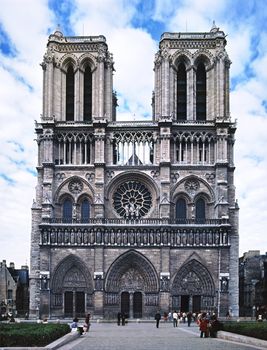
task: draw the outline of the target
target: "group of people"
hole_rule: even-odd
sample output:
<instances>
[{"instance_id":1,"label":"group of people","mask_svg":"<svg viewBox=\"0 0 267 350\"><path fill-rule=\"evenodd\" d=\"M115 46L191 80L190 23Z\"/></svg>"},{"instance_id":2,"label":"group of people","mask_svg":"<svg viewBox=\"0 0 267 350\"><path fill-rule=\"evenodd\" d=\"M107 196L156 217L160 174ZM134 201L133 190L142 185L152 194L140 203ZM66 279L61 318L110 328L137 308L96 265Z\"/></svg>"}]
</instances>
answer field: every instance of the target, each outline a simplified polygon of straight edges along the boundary
<instances>
[{"instance_id":1,"label":"group of people","mask_svg":"<svg viewBox=\"0 0 267 350\"><path fill-rule=\"evenodd\" d=\"M199 324L200 336L201 338L205 337L205 338L209 337L209 336L214 338L215 337L217 336L217 332L220 328L220 322L219 322L215 313L211 314L213 315L211 316L207 313L204 312L198 315L197 323Z\"/></svg>"},{"instance_id":2,"label":"group of people","mask_svg":"<svg viewBox=\"0 0 267 350\"><path fill-rule=\"evenodd\" d=\"M176 327L177 327L180 322L187 323L190 328L192 321L195 322L197 314L190 312L190 311L186 313L174 310L172 313L171 311L167 314L165 311L163 314L163 319L165 322L170 321L168 322L173 322L173 326ZM160 321L161 317L160 312L158 311L155 316L155 320L159 319Z\"/></svg>"},{"instance_id":3,"label":"group of people","mask_svg":"<svg viewBox=\"0 0 267 350\"><path fill-rule=\"evenodd\" d=\"M175 309L173 312L169 312L169 314L165 313L163 315L163 319L166 323L167 321L172 322L174 327L178 327L180 322L187 323L189 328L192 322L197 322L200 332L200 337L216 337L218 331L220 327L220 322L219 322L215 313L212 314L212 316L205 312L197 314L190 311L186 313L184 312L177 312ZM155 314L156 326L158 329L161 318L161 315L159 311Z\"/></svg>"},{"instance_id":4,"label":"group of people","mask_svg":"<svg viewBox=\"0 0 267 350\"><path fill-rule=\"evenodd\" d=\"M126 322L127 316L124 312L118 312L117 317L117 323L119 327L121 323L122 326L124 326Z\"/></svg>"},{"instance_id":5,"label":"group of people","mask_svg":"<svg viewBox=\"0 0 267 350\"><path fill-rule=\"evenodd\" d=\"M79 324L79 320L76 316L73 320L73 321L70 326L73 331L77 330L82 334L89 331L90 325L90 320L91 316L90 313L87 313L83 325L81 325Z\"/></svg>"}]
</instances>

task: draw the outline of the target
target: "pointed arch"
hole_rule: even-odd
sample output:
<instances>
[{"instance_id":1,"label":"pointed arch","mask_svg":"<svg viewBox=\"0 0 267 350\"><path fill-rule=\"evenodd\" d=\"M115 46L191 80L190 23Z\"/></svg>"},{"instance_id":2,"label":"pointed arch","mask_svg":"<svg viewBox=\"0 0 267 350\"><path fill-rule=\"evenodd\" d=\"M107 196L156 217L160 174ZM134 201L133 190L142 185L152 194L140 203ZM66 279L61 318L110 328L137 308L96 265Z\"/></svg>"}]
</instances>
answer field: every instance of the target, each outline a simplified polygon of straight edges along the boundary
<instances>
[{"instance_id":1,"label":"pointed arch","mask_svg":"<svg viewBox=\"0 0 267 350\"><path fill-rule=\"evenodd\" d=\"M181 61L178 66L177 75L177 120L186 120L187 118L187 76L185 64Z\"/></svg>"},{"instance_id":2,"label":"pointed arch","mask_svg":"<svg viewBox=\"0 0 267 350\"><path fill-rule=\"evenodd\" d=\"M91 275L86 266L80 258L72 254L63 259L57 266L54 271L51 283L53 293L61 293L67 289L78 289L88 293L93 293L93 281Z\"/></svg>"},{"instance_id":3,"label":"pointed arch","mask_svg":"<svg viewBox=\"0 0 267 350\"><path fill-rule=\"evenodd\" d=\"M171 288L171 295L190 295L215 296L215 285L211 275L208 270L205 266L195 259L192 259L181 267L174 278Z\"/></svg>"},{"instance_id":4,"label":"pointed arch","mask_svg":"<svg viewBox=\"0 0 267 350\"><path fill-rule=\"evenodd\" d=\"M93 121L92 120L92 72L91 68L89 64L87 64L84 71L83 94L84 92L83 101L84 101L83 110L84 121L89 122Z\"/></svg>"},{"instance_id":5,"label":"pointed arch","mask_svg":"<svg viewBox=\"0 0 267 350\"><path fill-rule=\"evenodd\" d=\"M90 203L88 199L87 198L83 198L82 202L81 203L81 222L84 223L89 222L90 214Z\"/></svg>"},{"instance_id":6,"label":"pointed arch","mask_svg":"<svg viewBox=\"0 0 267 350\"><path fill-rule=\"evenodd\" d=\"M157 274L154 267L150 261L146 257L140 253L134 250L130 250L120 256L116 259L108 270L105 282L105 292L118 292L125 288L124 284L125 278L124 276L128 274L132 274L133 278L129 283L134 283L136 278L138 284L140 284L140 288L145 292L154 292L154 293L159 291L159 283L158 279Z\"/></svg>"},{"instance_id":7,"label":"pointed arch","mask_svg":"<svg viewBox=\"0 0 267 350\"><path fill-rule=\"evenodd\" d=\"M70 196L66 196L66 197L63 201L62 210L62 214L63 222L71 222L72 220L73 202Z\"/></svg>"},{"instance_id":8,"label":"pointed arch","mask_svg":"<svg viewBox=\"0 0 267 350\"><path fill-rule=\"evenodd\" d=\"M206 106L207 94L206 69L204 63L200 61L198 65L197 64L196 79L196 120L203 121L201 120L206 120Z\"/></svg>"},{"instance_id":9,"label":"pointed arch","mask_svg":"<svg viewBox=\"0 0 267 350\"><path fill-rule=\"evenodd\" d=\"M206 204L204 199L202 196L198 198L197 199L195 203L196 213L196 222L198 223L205 222L206 216Z\"/></svg>"},{"instance_id":10,"label":"pointed arch","mask_svg":"<svg viewBox=\"0 0 267 350\"><path fill-rule=\"evenodd\" d=\"M74 121L74 93L75 89L74 72L73 66L74 65L70 64L67 69L66 76L66 121Z\"/></svg>"},{"instance_id":11,"label":"pointed arch","mask_svg":"<svg viewBox=\"0 0 267 350\"><path fill-rule=\"evenodd\" d=\"M185 223L187 218L187 203L184 197L179 197L176 202L176 221L179 223Z\"/></svg>"}]
</instances>

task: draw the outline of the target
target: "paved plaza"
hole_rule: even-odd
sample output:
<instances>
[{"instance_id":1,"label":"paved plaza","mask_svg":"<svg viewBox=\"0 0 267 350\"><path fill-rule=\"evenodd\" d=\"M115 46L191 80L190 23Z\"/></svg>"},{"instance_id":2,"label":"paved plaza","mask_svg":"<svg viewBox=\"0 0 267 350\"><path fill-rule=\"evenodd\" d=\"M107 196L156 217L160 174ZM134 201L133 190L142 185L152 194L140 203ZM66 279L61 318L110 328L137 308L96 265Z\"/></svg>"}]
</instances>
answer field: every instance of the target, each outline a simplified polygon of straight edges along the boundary
<instances>
[{"instance_id":1,"label":"paved plaza","mask_svg":"<svg viewBox=\"0 0 267 350\"><path fill-rule=\"evenodd\" d=\"M238 350L261 349L263 348L254 347L223 340L210 338L200 338L198 327L194 323L190 328L185 324L181 324L175 329L171 323L160 323L158 330L153 322L145 322L143 323L130 323L125 326L118 326L114 323L93 323L89 332L83 335L79 338L59 349L64 350L88 350L92 349L97 350L166 350L175 349L190 350L194 349L201 350L206 350L210 349L217 350Z\"/></svg>"}]
</instances>

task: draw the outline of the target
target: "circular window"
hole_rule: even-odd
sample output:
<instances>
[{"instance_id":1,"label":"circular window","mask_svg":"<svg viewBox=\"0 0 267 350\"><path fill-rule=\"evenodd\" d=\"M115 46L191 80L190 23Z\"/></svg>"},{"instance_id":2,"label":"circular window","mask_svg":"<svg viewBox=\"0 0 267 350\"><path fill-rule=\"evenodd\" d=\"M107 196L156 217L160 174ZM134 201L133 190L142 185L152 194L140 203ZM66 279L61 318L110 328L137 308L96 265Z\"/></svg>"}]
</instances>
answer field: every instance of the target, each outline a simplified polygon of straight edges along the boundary
<instances>
[{"instance_id":1,"label":"circular window","mask_svg":"<svg viewBox=\"0 0 267 350\"><path fill-rule=\"evenodd\" d=\"M138 181L128 181L123 183L118 187L114 193L113 198L113 205L116 211L121 217L131 219L137 219L146 215L151 207L152 203L152 197L150 192L145 185Z\"/></svg>"}]
</instances>

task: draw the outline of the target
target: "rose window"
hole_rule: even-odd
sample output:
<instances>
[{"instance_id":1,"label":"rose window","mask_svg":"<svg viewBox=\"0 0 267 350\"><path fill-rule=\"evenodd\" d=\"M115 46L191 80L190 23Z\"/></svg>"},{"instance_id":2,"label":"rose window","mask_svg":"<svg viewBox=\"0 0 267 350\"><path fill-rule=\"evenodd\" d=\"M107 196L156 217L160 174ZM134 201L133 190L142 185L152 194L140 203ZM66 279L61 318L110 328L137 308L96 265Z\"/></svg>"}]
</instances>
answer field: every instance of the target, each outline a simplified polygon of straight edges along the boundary
<instances>
[{"instance_id":1,"label":"rose window","mask_svg":"<svg viewBox=\"0 0 267 350\"><path fill-rule=\"evenodd\" d=\"M70 181L69 186L68 186L71 193L78 194L83 191L83 185L81 181L77 179L73 179L75 180Z\"/></svg>"},{"instance_id":2,"label":"rose window","mask_svg":"<svg viewBox=\"0 0 267 350\"><path fill-rule=\"evenodd\" d=\"M152 205L152 197L150 192L145 185L138 181L128 181L121 184L116 190L113 196L113 205L116 211L121 217L129 219L137 219L146 215L150 209Z\"/></svg>"}]
</instances>

